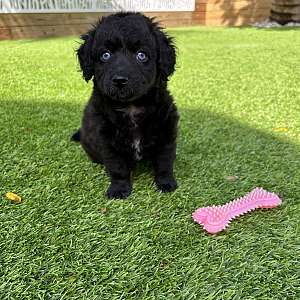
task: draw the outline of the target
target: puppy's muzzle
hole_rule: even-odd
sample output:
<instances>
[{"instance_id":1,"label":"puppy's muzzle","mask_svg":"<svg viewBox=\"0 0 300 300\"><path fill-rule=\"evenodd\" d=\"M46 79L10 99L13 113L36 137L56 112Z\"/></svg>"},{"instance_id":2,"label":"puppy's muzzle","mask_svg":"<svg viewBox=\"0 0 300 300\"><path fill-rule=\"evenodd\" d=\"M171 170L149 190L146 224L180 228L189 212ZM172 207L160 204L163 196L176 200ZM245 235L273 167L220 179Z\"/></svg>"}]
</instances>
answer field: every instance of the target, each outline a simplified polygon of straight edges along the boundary
<instances>
[{"instance_id":1,"label":"puppy's muzzle","mask_svg":"<svg viewBox=\"0 0 300 300\"><path fill-rule=\"evenodd\" d=\"M118 75L114 75L112 78L113 85L119 88L121 88L127 85L129 79L127 78L129 77Z\"/></svg>"}]
</instances>

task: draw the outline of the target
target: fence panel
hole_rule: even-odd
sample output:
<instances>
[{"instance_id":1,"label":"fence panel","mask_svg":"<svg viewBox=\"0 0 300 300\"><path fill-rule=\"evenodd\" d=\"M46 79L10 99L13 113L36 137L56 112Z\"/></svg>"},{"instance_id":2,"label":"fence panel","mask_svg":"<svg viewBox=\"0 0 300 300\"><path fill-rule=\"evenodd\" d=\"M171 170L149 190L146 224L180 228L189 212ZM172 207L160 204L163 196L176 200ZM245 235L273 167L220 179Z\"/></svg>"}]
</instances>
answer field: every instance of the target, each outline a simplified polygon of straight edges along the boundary
<instances>
[{"instance_id":1,"label":"fence panel","mask_svg":"<svg viewBox=\"0 0 300 300\"><path fill-rule=\"evenodd\" d=\"M195 7L195 0L129 0L0 0L0 13L42 13L73 12L104 12L127 11L142 11L146 12L153 11L194 11Z\"/></svg>"}]
</instances>

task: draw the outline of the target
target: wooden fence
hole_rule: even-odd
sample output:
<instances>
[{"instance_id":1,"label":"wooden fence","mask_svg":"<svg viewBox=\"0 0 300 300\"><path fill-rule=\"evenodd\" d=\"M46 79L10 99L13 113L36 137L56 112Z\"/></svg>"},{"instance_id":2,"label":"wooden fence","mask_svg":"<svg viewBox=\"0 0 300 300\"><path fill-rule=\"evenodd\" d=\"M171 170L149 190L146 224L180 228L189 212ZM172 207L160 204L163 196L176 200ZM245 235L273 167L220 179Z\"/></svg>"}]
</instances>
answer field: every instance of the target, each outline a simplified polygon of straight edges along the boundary
<instances>
[{"instance_id":1,"label":"wooden fence","mask_svg":"<svg viewBox=\"0 0 300 300\"><path fill-rule=\"evenodd\" d=\"M234 26L247 25L251 23L264 20L270 16L271 0L195 0L195 11L167 11L144 12L149 16L155 16L166 27L202 25L225 26ZM38 38L52 36L75 35L81 34L91 27L91 24L101 17L109 14L109 12L89 12L81 13L0 13L0 39Z\"/></svg>"}]
</instances>

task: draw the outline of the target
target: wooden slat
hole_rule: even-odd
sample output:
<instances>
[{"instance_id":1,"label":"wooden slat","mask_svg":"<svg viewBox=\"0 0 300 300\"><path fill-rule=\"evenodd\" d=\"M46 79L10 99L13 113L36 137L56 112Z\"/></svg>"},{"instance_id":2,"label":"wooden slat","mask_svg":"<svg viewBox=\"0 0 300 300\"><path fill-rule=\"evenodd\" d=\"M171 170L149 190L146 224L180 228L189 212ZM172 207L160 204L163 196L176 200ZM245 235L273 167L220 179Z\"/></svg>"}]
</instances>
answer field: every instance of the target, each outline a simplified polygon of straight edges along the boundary
<instances>
[{"instance_id":1,"label":"wooden slat","mask_svg":"<svg viewBox=\"0 0 300 300\"><path fill-rule=\"evenodd\" d=\"M196 13L186 12L146 12L145 15L151 17L155 17L159 20L160 19L178 19L176 20L184 19L188 19L192 18L192 16ZM203 11L204 12L205 12L204 8ZM197 12L198 14L198 11Z\"/></svg>"},{"instance_id":2,"label":"wooden slat","mask_svg":"<svg viewBox=\"0 0 300 300\"><path fill-rule=\"evenodd\" d=\"M0 14L0 27L12 27L17 26L15 27L28 26L47 26L54 25L73 24L92 23L94 22L103 16L108 15L103 13L76 13L46 14Z\"/></svg>"},{"instance_id":3,"label":"wooden slat","mask_svg":"<svg viewBox=\"0 0 300 300\"><path fill-rule=\"evenodd\" d=\"M278 5L291 6L298 6L299 4L299 0L287 0L289 1L285 0L272 0L272 4Z\"/></svg>"},{"instance_id":4,"label":"wooden slat","mask_svg":"<svg viewBox=\"0 0 300 300\"><path fill-rule=\"evenodd\" d=\"M262 3L270 5L269 4L273 1L271 0L207 0L207 4L220 4L224 5L224 7L229 5L229 6L235 3L242 2L248 2L249 4L253 4Z\"/></svg>"},{"instance_id":5,"label":"wooden slat","mask_svg":"<svg viewBox=\"0 0 300 300\"><path fill-rule=\"evenodd\" d=\"M221 18L225 17L229 19L239 17L237 16L244 17L251 17L255 18L257 16L265 15L267 14L269 10L267 9L262 9L255 12L257 13L253 14L251 11L245 10L239 11L241 10L227 12L221 11L213 11L206 15L206 19L215 18L213 19Z\"/></svg>"},{"instance_id":6,"label":"wooden slat","mask_svg":"<svg viewBox=\"0 0 300 300\"><path fill-rule=\"evenodd\" d=\"M155 16L159 22L160 21L164 26L176 26L176 20L178 23L177 27L178 26L182 26L182 24L186 24L195 25L204 24L205 16L206 13L204 9L200 10L193 13L185 13L187 14L179 13L146 13L147 16Z\"/></svg>"},{"instance_id":7,"label":"wooden slat","mask_svg":"<svg viewBox=\"0 0 300 300\"><path fill-rule=\"evenodd\" d=\"M270 8L270 3L265 2L267 1L258 2L254 2L250 3L250 2L246 0L244 1L237 1L233 2L229 5L223 5L225 4L220 2L216 3L208 3L206 7L206 11L217 10L221 10L225 11L236 10L244 9L253 10L261 9Z\"/></svg>"},{"instance_id":8,"label":"wooden slat","mask_svg":"<svg viewBox=\"0 0 300 300\"><path fill-rule=\"evenodd\" d=\"M49 37L69 35L80 35L84 33L89 29L90 25L86 24L75 24L71 25L55 25L38 27L34 26L13 27L11 28L10 29L11 38L15 39L32 38L38 38Z\"/></svg>"},{"instance_id":9,"label":"wooden slat","mask_svg":"<svg viewBox=\"0 0 300 300\"><path fill-rule=\"evenodd\" d=\"M277 21L277 22L281 24L285 24L289 22L300 22L300 14L285 14L276 12L272 10L271 11L271 20Z\"/></svg>"},{"instance_id":10,"label":"wooden slat","mask_svg":"<svg viewBox=\"0 0 300 300\"><path fill-rule=\"evenodd\" d=\"M298 6L290 6L272 5L272 10L275 12L279 13L284 14L299 15L300 13L300 0Z\"/></svg>"},{"instance_id":11,"label":"wooden slat","mask_svg":"<svg viewBox=\"0 0 300 300\"><path fill-rule=\"evenodd\" d=\"M261 10L254 13L256 14L250 14L252 13L246 11L243 13L238 13L234 14L234 13L228 15L224 15L224 13L217 12L211 13L206 17L206 25L215 26L237 26L248 25L252 23L262 21L266 19L266 17L269 13L269 11Z\"/></svg>"},{"instance_id":12,"label":"wooden slat","mask_svg":"<svg viewBox=\"0 0 300 300\"><path fill-rule=\"evenodd\" d=\"M206 21L206 25L209 26L223 26L221 27L228 26L243 26L251 24L251 23L263 21L265 20L265 16L257 16L254 18L252 18L238 17L234 19L230 19L222 20L218 18L219 19L210 19Z\"/></svg>"}]
</instances>

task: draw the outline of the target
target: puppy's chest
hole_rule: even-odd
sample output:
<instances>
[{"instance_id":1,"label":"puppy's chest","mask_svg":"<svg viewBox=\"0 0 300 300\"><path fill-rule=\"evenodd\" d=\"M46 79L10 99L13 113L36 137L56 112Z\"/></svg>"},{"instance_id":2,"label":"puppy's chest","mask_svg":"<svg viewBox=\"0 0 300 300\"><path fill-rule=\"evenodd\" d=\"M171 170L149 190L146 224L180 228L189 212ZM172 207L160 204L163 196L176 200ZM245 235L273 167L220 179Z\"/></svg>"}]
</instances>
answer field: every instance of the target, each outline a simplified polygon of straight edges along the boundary
<instances>
[{"instance_id":1,"label":"puppy's chest","mask_svg":"<svg viewBox=\"0 0 300 300\"><path fill-rule=\"evenodd\" d=\"M143 153L142 139L143 135L142 128L142 122L144 117L145 107L138 107L131 105L125 108L118 109L118 112L121 113L121 116L124 126L122 129L123 136L125 141L124 146L126 147L130 147L132 153L135 159L138 160L142 159Z\"/></svg>"}]
</instances>

